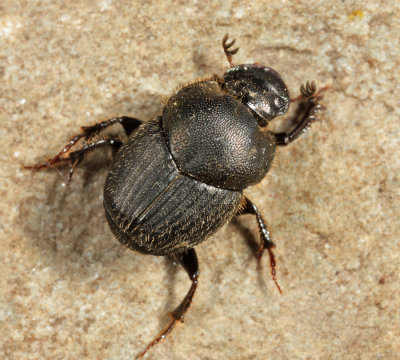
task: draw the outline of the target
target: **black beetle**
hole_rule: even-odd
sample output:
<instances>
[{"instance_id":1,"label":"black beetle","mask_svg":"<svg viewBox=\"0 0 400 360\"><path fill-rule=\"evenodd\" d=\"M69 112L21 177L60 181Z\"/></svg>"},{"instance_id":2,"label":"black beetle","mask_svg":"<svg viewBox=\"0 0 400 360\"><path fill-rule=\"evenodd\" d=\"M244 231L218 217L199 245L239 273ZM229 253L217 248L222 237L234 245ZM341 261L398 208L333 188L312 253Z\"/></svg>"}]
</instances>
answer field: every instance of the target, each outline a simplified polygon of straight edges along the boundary
<instances>
[{"instance_id":1,"label":"black beetle","mask_svg":"<svg viewBox=\"0 0 400 360\"><path fill-rule=\"evenodd\" d=\"M51 160L26 168L39 169L65 163L71 164L69 180L77 166L88 152L104 145L109 145L115 150L116 155L107 177L104 189L104 205L107 220L113 233L124 246L145 254L173 256L184 267L192 283L188 293L180 304L172 313L172 322L137 357L143 357L147 350L166 337L177 321L182 322L196 290L199 275L198 262L194 247L215 232L236 215L247 214L255 215L260 233L259 261L265 249L269 251L272 277L280 290L275 277L275 263L269 231L257 207L241 192L246 188L260 182L268 172L274 159L276 147L288 145L307 129L316 118L315 113L323 108L318 102L321 97L320 92L316 93L315 83L308 82L300 88L301 96L290 100L288 89L277 72L270 68L256 64L232 65L232 57L239 49L231 49L234 41L228 42L228 33L223 39L222 44L230 66L222 79L215 75L209 78L197 80L181 88L167 101L162 114L146 123L134 118L126 117L113 118L89 127L83 127L82 132L72 138L62 151ZM305 110L292 130L287 133L275 133L265 129L269 121L287 112L290 102L306 100ZM95 141L95 136L108 127L119 122L129 136L129 140L125 145L117 137L106 137ZM84 142L79 150L70 151L81 138Z\"/></svg>"}]
</instances>

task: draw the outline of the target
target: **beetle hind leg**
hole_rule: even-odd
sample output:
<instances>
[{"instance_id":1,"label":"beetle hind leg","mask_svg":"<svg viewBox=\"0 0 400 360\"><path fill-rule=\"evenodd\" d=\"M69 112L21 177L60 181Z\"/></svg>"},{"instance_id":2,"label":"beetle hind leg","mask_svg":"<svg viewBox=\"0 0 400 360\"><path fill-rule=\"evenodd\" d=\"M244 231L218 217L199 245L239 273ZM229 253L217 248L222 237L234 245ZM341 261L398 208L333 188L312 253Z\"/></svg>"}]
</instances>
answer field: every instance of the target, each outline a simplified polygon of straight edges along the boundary
<instances>
[{"instance_id":1,"label":"beetle hind leg","mask_svg":"<svg viewBox=\"0 0 400 360\"><path fill-rule=\"evenodd\" d=\"M86 140L96 135L105 129L117 123L121 124L125 131L128 136L135 130L143 123L141 120L135 118L124 116L120 117L117 117L109 119L91 126L81 128Z\"/></svg>"},{"instance_id":2,"label":"beetle hind leg","mask_svg":"<svg viewBox=\"0 0 400 360\"><path fill-rule=\"evenodd\" d=\"M96 141L90 142L93 138L107 128L117 123L121 124L128 136L143 123L142 121L135 118L127 117L115 117L90 126L81 127L81 132L78 134L73 136L68 143L56 156L41 163L30 166L24 166L24 169L39 170L65 164L71 164L68 180L70 182L72 175L79 164L83 159L87 153L105 145L110 145L115 153L123 143L121 141L115 138L106 138ZM75 151L71 151L82 138L83 142L81 148Z\"/></svg>"},{"instance_id":3,"label":"beetle hind leg","mask_svg":"<svg viewBox=\"0 0 400 360\"><path fill-rule=\"evenodd\" d=\"M276 276L276 263L274 254L272 250L275 246L271 239L269 230L261 214L255 204L251 202L247 197L243 197L243 206L237 215L251 214L256 216L256 218L260 235L260 244L257 259L257 267L259 267L262 256L265 250L267 250L269 255L270 260L271 274L273 280L280 293L282 294L282 291L277 281Z\"/></svg>"},{"instance_id":4,"label":"beetle hind leg","mask_svg":"<svg viewBox=\"0 0 400 360\"><path fill-rule=\"evenodd\" d=\"M30 166L24 166L25 169L35 170L39 170L53 167L65 164L70 164L70 169L67 181L68 185L70 183L72 176L75 170L89 152L96 150L96 149L107 145L112 147L114 154L121 147L122 143L119 139L109 138L107 139L103 139L89 143L84 143L81 148L75 151L69 151L61 152L53 158L46 161L42 163Z\"/></svg>"},{"instance_id":5,"label":"beetle hind leg","mask_svg":"<svg viewBox=\"0 0 400 360\"><path fill-rule=\"evenodd\" d=\"M76 168L82 161L86 155L88 153L98 148L105 146L111 146L114 154L121 147L122 143L120 140L116 139L108 138L110 139L104 139L87 144L83 145L81 149L71 152L65 157L58 160L59 164L65 162L70 164L70 169L67 182L69 183Z\"/></svg>"},{"instance_id":6,"label":"beetle hind leg","mask_svg":"<svg viewBox=\"0 0 400 360\"><path fill-rule=\"evenodd\" d=\"M168 334L172 331L175 326L177 322L184 323L184 317L191 303L198 284L199 272L198 262L196 254L194 249L190 249L185 252L174 256L180 263L184 268L192 282L192 284L188 292L183 300L173 312L171 313L172 319L166 328L150 343L147 346L142 352L137 355L136 359L141 359L147 352L147 351L166 338Z\"/></svg>"}]
</instances>

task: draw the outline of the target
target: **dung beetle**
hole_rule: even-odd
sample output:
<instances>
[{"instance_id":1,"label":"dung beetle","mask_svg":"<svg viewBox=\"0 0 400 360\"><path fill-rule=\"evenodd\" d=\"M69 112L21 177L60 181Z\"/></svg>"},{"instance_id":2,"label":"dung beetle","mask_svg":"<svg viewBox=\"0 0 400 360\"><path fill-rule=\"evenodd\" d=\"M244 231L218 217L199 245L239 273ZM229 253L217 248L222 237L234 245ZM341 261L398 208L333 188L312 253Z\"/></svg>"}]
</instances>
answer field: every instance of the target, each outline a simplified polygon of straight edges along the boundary
<instances>
[{"instance_id":1,"label":"dung beetle","mask_svg":"<svg viewBox=\"0 0 400 360\"><path fill-rule=\"evenodd\" d=\"M243 190L260 182L268 172L272 164L277 146L286 146L305 132L316 118L315 114L324 108L319 104L321 89L318 93L314 82L308 82L300 88L301 95L291 100L287 87L278 73L271 68L255 64L232 65L232 57L239 49L232 49L235 40L229 42L227 33L221 42L230 67L221 78L216 75L196 80L182 87L166 101L162 114L145 123L135 118L127 117L113 118L82 129L80 133L74 136L58 155L43 163L26 168L40 169L62 164L70 164L69 180L78 165L88 152L104 146L111 146L116 154L107 176L104 188L104 203L106 218L113 233L124 246L144 254L172 256L181 264L187 273L192 284L184 299L172 313L172 321L137 357L142 358L147 351L170 333L177 322L182 322L192 300L198 283L199 273L198 261L194 247L219 229L236 215L253 214L256 218L260 235L258 262L266 248L269 253L272 278L280 291L275 275L274 247L268 228L255 204L243 195ZM291 130L287 132L273 132L266 129L268 123L276 117L287 113L290 102L303 101L304 110ZM117 123L121 124L130 139L125 144L116 136L95 137L105 129ZM79 141L81 148L71 151Z\"/></svg>"}]
</instances>

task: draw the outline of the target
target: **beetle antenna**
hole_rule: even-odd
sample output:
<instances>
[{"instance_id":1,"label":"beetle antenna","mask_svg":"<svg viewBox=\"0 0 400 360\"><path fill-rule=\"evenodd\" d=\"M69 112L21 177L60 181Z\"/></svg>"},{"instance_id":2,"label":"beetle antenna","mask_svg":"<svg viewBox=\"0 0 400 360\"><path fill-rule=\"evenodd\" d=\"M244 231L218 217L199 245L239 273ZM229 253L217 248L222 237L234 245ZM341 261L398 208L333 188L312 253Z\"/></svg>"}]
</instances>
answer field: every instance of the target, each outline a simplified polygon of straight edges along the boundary
<instances>
[{"instance_id":1,"label":"beetle antenna","mask_svg":"<svg viewBox=\"0 0 400 360\"><path fill-rule=\"evenodd\" d=\"M222 44L225 54L230 65L230 67L233 67L234 66L232 62L232 55L235 55L239 50L239 48L231 49L233 50L230 49L234 44L236 40L234 39L229 42L228 43L229 35L227 32L223 38L222 43Z\"/></svg>"}]
</instances>

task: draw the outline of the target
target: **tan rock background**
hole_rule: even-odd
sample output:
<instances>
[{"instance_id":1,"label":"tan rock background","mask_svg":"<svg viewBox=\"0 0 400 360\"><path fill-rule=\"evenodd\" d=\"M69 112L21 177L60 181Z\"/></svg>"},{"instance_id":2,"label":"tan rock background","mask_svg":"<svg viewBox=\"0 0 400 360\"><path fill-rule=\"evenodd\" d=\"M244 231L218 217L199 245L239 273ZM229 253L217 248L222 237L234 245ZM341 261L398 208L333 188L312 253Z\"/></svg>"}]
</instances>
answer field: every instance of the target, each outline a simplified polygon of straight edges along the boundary
<instances>
[{"instance_id":1,"label":"tan rock background","mask_svg":"<svg viewBox=\"0 0 400 360\"><path fill-rule=\"evenodd\" d=\"M179 327L169 339L148 353L148 359L400 359L399 129L400 7L398 1L308 1L304 2L186 1L2 1L0 7L0 186L0 359L132 359L168 322L167 312L177 305L190 285L184 272L164 258L145 256L121 249L106 225L102 204L102 186L109 161L105 155L95 155L77 171L69 188L65 188L64 173L53 170L34 173L21 169L21 164L31 164L56 153L80 127L117 115L130 115L145 119L161 111L160 96L169 96L178 85L197 77L226 71L228 65L219 42L228 31L241 49L234 59L235 64L258 62L276 68L284 79L294 97L301 83L311 78L331 87L324 100L327 110L313 126L312 131L288 148L279 149L276 164L264 182L245 193L255 201L270 225L277 247L278 277L285 294L281 297L270 278L267 257L262 271L257 272L253 245L258 239L255 220L247 215L226 226L197 249L201 273L199 288L183 328Z\"/></svg>"}]
</instances>

